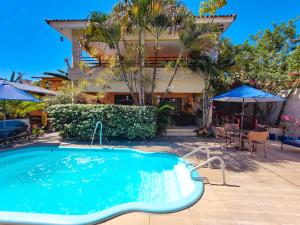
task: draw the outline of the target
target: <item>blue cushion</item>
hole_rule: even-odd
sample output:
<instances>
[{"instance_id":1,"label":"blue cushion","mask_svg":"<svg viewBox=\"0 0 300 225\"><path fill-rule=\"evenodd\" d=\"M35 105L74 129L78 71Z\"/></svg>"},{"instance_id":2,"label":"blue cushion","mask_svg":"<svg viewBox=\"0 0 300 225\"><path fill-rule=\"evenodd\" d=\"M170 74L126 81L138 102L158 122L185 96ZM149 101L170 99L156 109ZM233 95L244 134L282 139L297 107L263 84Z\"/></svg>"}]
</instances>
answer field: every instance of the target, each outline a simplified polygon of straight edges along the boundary
<instances>
[{"instance_id":1,"label":"blue cushion","mask_svg":"<svg viewBox=\"0 0 300 225\"><path fill-rule=\"evenodd\" d=\"M11 121L12 120L7 120L5 123L5 128L4 125L4 120L0 121L0 138L3 139L8 137L15 136L22 133L23 132L27 130L28 126L25 122L19 120L15 120Z\"/></svg>"},{"instance_id":2,"label":"blue cushion","mask_svg":"<svg viewBox=\"0 0 300 225\"><path fill-rule=\"evenodd\" d=\"M296 147L300 147L300 140L283 140L283 142L281 143L288 145Z\"/></svg>"},{"instance_id":3,"label":"blue cushion","mask_svg":"<svg viewBox=\"0 0 300 225\"><path fill-rule=\"evenodd\" d=\"M5 122L6 128L9 127L9 128L12 127L20 127L27 126L25 122L18 120L11 121L9 120ZM4 120L0 121L0 129L3 128L4 128L4 121L2 121Z\"/></svg>"}]
</instances>

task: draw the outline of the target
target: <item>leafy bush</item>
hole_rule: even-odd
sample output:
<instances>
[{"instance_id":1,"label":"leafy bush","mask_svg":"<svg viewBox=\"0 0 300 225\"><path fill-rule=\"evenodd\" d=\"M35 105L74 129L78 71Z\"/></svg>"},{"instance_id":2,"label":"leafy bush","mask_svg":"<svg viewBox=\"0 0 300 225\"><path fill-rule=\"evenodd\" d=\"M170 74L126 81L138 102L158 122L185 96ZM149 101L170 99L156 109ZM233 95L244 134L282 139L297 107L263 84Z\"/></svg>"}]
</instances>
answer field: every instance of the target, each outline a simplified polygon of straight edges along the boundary
<instances>
[{"instance_id":1,"label":"leafy bush","mask_svg":"<svg viewBox=\"0 0 300 225\"><path fill-rule=\"evenodd\" d=\"M78 140L91 140L91 139L95 125L98 121L102 121L103 125L103 136L108 139L115 138L135 139L136 138L149 138L154 137L157 131L157 127L156 123L157 119L157 111L156 107L146 106L133 106L111 105L100 105L78 104L65 104L63 105L54 105L49 107L48 111L51 117L53 117L53 126L55 130L59 132L62 137L71 138L75 138Z\"/></svg>"},{"instance_id":2,"label":"leafy bush","mask_svg":"<svg viewBox=\"0 0 300 225\"><path fill-rule=\"evenodd\" d=\"M157 109L158 115L157 115L158 135L162 135L167 132L166 131L167 126L171 124L172 123L171 114L175 109L175 107L172 103L168 102L163 102L165 103L161 103L159 107Z\"/></svg>"}]
</instances>

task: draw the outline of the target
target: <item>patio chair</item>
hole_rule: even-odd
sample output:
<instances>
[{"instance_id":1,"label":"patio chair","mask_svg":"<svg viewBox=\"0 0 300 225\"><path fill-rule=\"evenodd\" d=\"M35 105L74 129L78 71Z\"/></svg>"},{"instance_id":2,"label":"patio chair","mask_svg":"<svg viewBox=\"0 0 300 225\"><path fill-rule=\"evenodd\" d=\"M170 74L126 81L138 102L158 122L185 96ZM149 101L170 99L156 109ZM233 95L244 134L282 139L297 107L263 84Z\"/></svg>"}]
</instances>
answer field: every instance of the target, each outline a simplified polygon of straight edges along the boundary
<instances>
[{"instance_id":1,"label":"patio chair","mask_svg":"<svg viewBox=\"0 0 300 225\"><path fill-rule=\"evenodd\" d=\"M232 141L233 140L234 140L238 137L239 133L239 125L234 123L226 123L225 122L224 127L229 138L229 142L231 145Z\"/></svg>"},{"instance_id":2,"label":"patio chair","mask_svg":"<svg viewBox=\"0 0 300 225\"><path fill-rule=\"evenodd\" d=\"M266 146L267 140L269 136L269 132L263 131L265 132L251 131L246 135L245 141L249 144L250 148L251 158L252 156L253 151L258 144L262 144L263 145L265 158L266 158Z\"/></svg>"},{"instance_id":3,"label":"patio chair","mask_svg":"<svg viewBox=\"0 0 300 225\"><path fill-rule=\"evenodd\" d=\"M239 130L239 125L234 123L225 123L224 126L225 129L231 131L235 131Z\"/></svg>"},{"instance_id":4,"label":"patio chair","mask_svg":"<svg viewBox=\"0 0 300 225\"><path fill-rule=\"evenodd\" d=\"M223 127L214 127L214 129L215 143L216 144L220 141L218 140L224 140L227 147L228 144L228 140L230 139L230 137L227 133L225 128ZM222 141L220 143L220 149L222 146Z\"/></svg>"}]
</instances>

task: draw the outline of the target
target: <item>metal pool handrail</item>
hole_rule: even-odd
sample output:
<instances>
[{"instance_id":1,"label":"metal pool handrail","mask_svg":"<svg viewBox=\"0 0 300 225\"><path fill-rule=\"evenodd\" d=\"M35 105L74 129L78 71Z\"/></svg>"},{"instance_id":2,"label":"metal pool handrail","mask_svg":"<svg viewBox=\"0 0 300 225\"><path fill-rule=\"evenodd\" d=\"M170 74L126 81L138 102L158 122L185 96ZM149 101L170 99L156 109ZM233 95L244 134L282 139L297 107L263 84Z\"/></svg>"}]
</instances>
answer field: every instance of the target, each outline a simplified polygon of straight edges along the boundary
<instances>
[{"instance_id":1,"label":"metal pool handrail","mask_svg":"<svg viewBox=\"0 0 300 225\"><path fill-rule=\"evenodd\" d=\"M202 150L206 150L207 156L207 160L211 159L210 158L210 151L208 147L206 146L201 146L191 152L189 153L188 153L182 157L182 158L186 159L198 152L200 152ZM208 166L210 168L211 168L211 164L209 161Z\"/></svg>"},{"instance_id":2,"label":"metal pool handrail","mask_svg":"<svg viewBox=\"0 0 300 225\"><path fill-rule=\"evenodd\" d=\"M100 124L100 128L99 139L99 145L102 146L102 131L103 125L101 121L98 121L95 126L93 135L90 146L94 145L93 144L97 129L99 124Z\"/></svg>"},{"instance_id":3,"label":"metal pool handrail","mask_svg":"<svg viewBox=\"0 0 300 225\"><path fill-rule=\"evenodd\" d=\"M201 163L193 169L192 169L190 173L190 174L192 178L192 173L198 169L208 164L213 161L220 161L221 165L222 178L223 184L224 185L226 185L225 169L225 165L224 161L221 157L217 156L215 156L211 158L206 161Z\"/></svg>"}]
</instances>

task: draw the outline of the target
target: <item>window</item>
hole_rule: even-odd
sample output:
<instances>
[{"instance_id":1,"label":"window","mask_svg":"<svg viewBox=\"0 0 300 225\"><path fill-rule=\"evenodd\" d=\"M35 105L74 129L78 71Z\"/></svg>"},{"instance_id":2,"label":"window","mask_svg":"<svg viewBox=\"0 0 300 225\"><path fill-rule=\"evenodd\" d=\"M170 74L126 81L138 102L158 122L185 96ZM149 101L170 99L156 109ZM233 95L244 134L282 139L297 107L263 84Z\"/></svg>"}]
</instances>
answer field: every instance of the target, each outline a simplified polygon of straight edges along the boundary
<instances>
[{"instance_id":1,"label":"window","mask_svg":"<svg viewBox=\"0 0 300 225\"><path fill-rule=\"evenodd\" d=\"M133 104L133 100L131 95L114 95L114 104L125 105L131 105Z\"/></svg>"}]
</instances>

